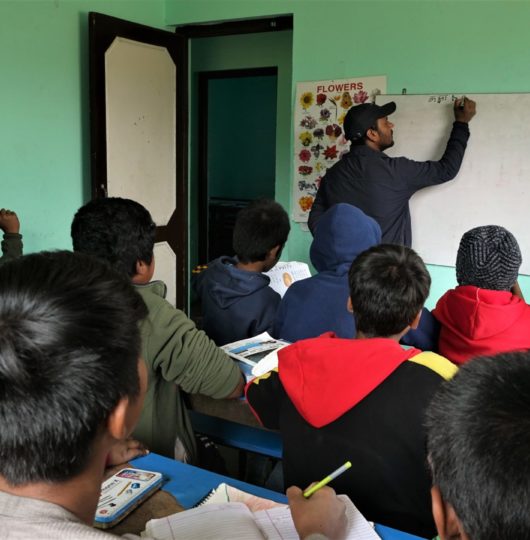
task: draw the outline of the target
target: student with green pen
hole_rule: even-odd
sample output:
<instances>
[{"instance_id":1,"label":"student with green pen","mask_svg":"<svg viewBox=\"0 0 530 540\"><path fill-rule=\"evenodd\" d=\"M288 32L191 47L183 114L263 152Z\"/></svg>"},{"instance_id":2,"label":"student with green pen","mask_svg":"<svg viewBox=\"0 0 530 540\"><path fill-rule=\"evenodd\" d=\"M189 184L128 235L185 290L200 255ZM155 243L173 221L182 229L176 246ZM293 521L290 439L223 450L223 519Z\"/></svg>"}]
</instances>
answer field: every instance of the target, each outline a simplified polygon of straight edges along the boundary
<instances>
[{"instance_id":1,"label":"student with green pen","mask_svg":"<svg viewBox=\"0 0 530 540\"><path fill-rule=\"evenodd\" d=\"M432 509L438 534L435 540L526 540L530 539L530 403L530 351L506 353L472 360L462 367L453 379L444 383L434 397L426 413L428 459L433 479L432 494ZM287 491L290 508L301 538L308 540L324 540L340 538L340 528L330 529L333 520L339 528L341 517L330 488L319 489L308 500L300 489L292 487ZM304 535L308 527L298 529L312 515L313 528L317 511L323 523L320 534ZM320 511L327 505L330 509L328 518Z\"/></svg>"},{"instance_id":2,"label":"student with green pen","mask_svg":"<svg viewBox=\"0 0 530 540\"><path fill-rule=\"evenodd\" d=\"M279 430L283 441L283 458L284 486L307 486L316 479L323 478L348 459L352 466L333 481L334 490L348 495L367 520L430 539L437 533L431 511L430 478L426 464L424 422L424 412L440 384L458 369L447 360L433 353L423 353L416 349L404 350L399 344L400 337L412 327L417 326L422 308L429 291L430 277L421 258L408 247L382 244L361 253L352 264L349 275L350 295L349 304L356 322L357 335L356 339L340 339L328 334L316 338L299 341L279 351L279 368L255 379L247 385L246 394L250 406L265 427Z\"/></svg>"}]
</instances>

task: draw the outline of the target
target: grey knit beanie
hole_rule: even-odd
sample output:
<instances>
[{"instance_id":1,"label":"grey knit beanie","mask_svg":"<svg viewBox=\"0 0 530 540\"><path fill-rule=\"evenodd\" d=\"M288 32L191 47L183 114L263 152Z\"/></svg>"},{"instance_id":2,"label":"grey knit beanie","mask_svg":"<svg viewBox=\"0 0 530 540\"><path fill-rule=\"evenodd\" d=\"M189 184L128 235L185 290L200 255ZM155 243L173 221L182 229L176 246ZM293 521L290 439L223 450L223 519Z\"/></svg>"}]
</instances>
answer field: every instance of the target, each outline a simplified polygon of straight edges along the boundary
<instances>
[{"instance_id":1,"label":"grey knit beanie","mask_svg":"<svg viewBox=\"0 0 530 540\"><path fill-rule=\"evenodd\" d=\"M522 260L520 249L515 237L503 227L494 225L475 227L465 233L462 238L459 246L456 263L456 277L459 285L471 285L481 288L493 290L510 290L517 280L519 270Z\"/></svg>"}]
</instances>

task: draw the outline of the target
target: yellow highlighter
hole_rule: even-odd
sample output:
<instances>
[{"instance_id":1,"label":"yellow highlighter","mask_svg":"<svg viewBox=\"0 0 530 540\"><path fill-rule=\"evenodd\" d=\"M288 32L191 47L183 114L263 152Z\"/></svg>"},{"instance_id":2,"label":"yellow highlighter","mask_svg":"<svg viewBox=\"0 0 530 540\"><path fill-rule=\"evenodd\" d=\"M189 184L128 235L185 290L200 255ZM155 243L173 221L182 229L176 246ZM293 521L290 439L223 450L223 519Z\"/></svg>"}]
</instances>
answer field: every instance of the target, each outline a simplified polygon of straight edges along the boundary
<instances>
[{"instance_id":1,"label":"yellow highlighter","mask_svg":"<svg viewBox=\"0 0 530 540\"><path fill-rule=\"evenodd\" d=\"M351 462L347 460L347 462L316 484L308 489L302 495L307 498L309 497L322 487L328 484L329 482L343 473L352 466Z\"/></svg>"}]
</instances>

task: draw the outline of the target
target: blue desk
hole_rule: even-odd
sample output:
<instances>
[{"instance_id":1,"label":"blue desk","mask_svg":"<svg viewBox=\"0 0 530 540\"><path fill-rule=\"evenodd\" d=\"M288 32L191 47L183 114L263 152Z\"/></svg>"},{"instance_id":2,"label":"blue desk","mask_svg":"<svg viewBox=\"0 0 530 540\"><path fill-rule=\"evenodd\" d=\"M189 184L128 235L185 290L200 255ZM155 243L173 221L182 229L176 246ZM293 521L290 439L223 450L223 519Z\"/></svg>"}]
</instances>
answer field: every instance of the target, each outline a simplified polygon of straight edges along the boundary
<instances>
[{"instance_id":1,"label":"blue desk","mask_svg":"<svg viewBox=\"0 0 530 540\"><path fill-rule=\"evenodd\" d=\"M167 480L162 489L173 495L183 508L189 509L199 502L208 492L216 487L221 483L225 482L247 492L282 503L288 502L285 495L196 467L188 465L153 453L136 459L130 462L136 467L163 473ZM383 540L424 540L419 537L398 531L384 526L376 525L375 530Z\"/></svg>"},{"instance_id":2,"label":"blue desk","mask_svg":"<svg viewBox=\"0 0 530 540\"><path fill-rule=\"evenodd\" d=\"M249 492L261 497L270 499L284 504L287 500L284 494L279 493L244 482L189 465L152 453L131 461L135 467L161 472L168 479L162 488L173 495L182 507L188 509L194 506L210 491L224 481L244 491Z\"/></svg>"}]
</instances>

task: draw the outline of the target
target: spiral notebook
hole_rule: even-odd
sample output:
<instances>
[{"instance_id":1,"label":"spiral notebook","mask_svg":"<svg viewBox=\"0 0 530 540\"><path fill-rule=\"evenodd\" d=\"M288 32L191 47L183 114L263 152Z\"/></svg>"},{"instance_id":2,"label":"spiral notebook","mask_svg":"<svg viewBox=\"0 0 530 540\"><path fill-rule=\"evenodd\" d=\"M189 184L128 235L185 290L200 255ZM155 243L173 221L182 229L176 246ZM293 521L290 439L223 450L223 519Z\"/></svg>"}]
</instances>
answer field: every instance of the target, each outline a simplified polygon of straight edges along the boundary
<instances>
[{"instance_id":1,"label":"spiral notebook","mask_svg":"<svg viewBox=\"0 0 530 540\"><path fill-rule=\"evenodd\" d=\"M252 512L244 502L227 502L213 505L211 496L207 503L190 510L182 512L160 519L150 520L146 525L144 535L160 540L191 540L204 539L227 540L299 540L288 506L284 505L278 505L272 508ZM338 496L345 502L348 521L347 540L380 540L380 538L347 496Z\"/></svg>"},{"instance_id":2,"label":"spiral notebook","mask_svg":"<svg viewBox=\"0 0 530 540\"><path fill-rule=\"evenodd\" d=\"M253 495L223 482L214 489L209 492L204 498L194 506L197 507L207 504L219 504L233 502L238 502L243 503L253 512L280 506L286 506L274 501Z\"/></svg>"}]
</instances>

